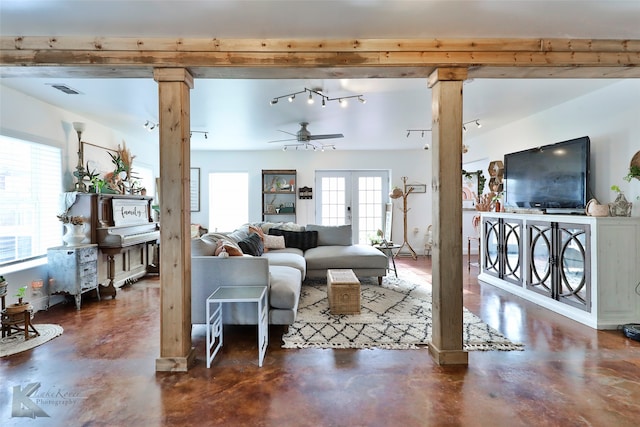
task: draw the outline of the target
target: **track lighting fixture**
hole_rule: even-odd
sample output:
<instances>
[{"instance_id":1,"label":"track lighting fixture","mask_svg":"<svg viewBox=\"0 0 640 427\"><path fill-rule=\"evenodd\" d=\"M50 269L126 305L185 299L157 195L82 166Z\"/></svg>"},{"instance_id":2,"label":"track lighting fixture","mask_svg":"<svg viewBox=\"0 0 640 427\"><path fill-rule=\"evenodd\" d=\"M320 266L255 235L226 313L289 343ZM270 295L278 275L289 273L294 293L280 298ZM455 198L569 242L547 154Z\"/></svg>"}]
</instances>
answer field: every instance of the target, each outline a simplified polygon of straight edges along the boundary
<instances>
[{"instance_id":1,"label":"track lighting fixture","mask_svg":"<svg viewBox=\"0 0 640 427\"><path fill-rule=\"evenodd\" d=\"M347 107L347 99L353 98L357 98L361 104L365 104L366 100L364 99L362 94L346 96L338 98L332 98L322 93L321 89L317 88L311 89L305 87L302 91L295 92L293 93L275 97L270 101L270 105L274 105L278 103L279 99L286 98L292 103L295 99L296 95L308 93L308 97L307 100L308 104L313 104L316 97L320 97L322 101L321 102L322 107L326 106L327 101L339 101L339 104L343 107Z\"/></svg>"},{"instance_id":2,"label":"track lighting fixture","mask_svg":"<svg viewBox=\"0 0 640 427\"><path fill-rule=\"evenodd\" d=\"M407 134L406 136L408 139L412 132L420 132L422 137L424 137L425 132L430 132L433 130L429 129L407 129Z\"/></svg>"},{"instance_id":3,"label":"track lighting fixture","mask_svg":"<svg viewBox=\"0 0 640 427\"><path fill-rule=\"evenodd\" d=\"M198 134L202 134L204 135L204 139L208 139L208 131L197 131L193 130L195 131L190 131L190 137L192 137L194 133Z\"/></svg>"},{"instance_id":4,"label":"track lighting fixture","mask_svg":"<svg viewBox=\"0 0 640 427\"><path fill-rule=\"evenodd\" d=\"M152 122L148 120L147 120L143 126L146 130L150 132L157 128L159 125L158 123Z\"/></svg>"},{"instance_id":5,"label":"track lighting fixture","mask_svg":"<svg viewBox=\"0 0 640 427\"><path fill-rule=\"evenodd\" d=\"M467 125L474 123L478 128L482 127L481 122L480 124L479 119L475 119L470 121L464 122L462 128L463 132L467 132ZM426 131L431 133L432 129L407 129L407 137L408 139L412 132L419 132L421 133L421 137L424 137Z\"/></svg>"},{"instance_id":6,"label":"track lighting fixture","mask_svg":"<svg viewBox=\"0 0 640 427\"><path fill-rule=\"evenodd\" d=\"M291 147L295 147L295 150L304 150L306 151L311 150L315 152L319 151L323 152L327 149L331 149L336 150L335 144L316 144L312 142L305 142L307 143L290 144L284 145L282 149L283 151L287 151Z\"/></svg>"}]
</instances>

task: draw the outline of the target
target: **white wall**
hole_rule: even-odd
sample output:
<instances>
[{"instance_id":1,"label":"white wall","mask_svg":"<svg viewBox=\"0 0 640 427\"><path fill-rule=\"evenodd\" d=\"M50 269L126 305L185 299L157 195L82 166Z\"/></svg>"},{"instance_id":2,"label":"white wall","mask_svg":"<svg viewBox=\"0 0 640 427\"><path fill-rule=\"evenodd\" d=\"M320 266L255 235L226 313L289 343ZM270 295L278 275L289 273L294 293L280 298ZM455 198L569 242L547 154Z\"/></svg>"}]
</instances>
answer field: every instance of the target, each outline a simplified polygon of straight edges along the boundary
<instances>
[{"instance_id":1,"label":"white wall","mask_svg":"<svg viewBox=\"0 0 640 427\"><path fill-rule=\"evenodd\" d=\"M408 195L408 241L418 254L423 254L424 234L432 219L431 204L431 151L417 150L377 151L352 151L340 150L320 152L306 151L213 151L193 152L191 156L191 166L201 168L201 212L192 212L192 222L201 224L208 228L208 174L212 172L249 172L249 218L251 222L261 221L262 199L261 169L296 169L298 176L297 187L308 186L314 189L314 200L296 200L297 222L301 224L315 224L315 170L359 170L384 169L390 171L391 187L395 186L402 187L402 176L408 176L408 183L419 183L427 185L427 192ZM393 216L392 239L400 244L403 238L402 199L393 200L394 209Z\"/></svg>"},{"instance_id":2,"label":"white wall","mask_svg":"<svg viewBox=\"0 0 640 427\"><path fill-rule=\"evenodd\" d=\"M584 136L589 136L591 140L591 190L600 203L609 203L615 199L616 193L610 190L611 185L617 184L624 192L628 200L634 202L632 216L640 216L640 201L636 200L640 193L640 181L634 179L630 184L622 178L627 174L630 160L640 148L640 79L629 79L612 85L518 121L494 130L468 141L470 149L465 158L479 158L488 157L489 161L503 159L504 154ZM488 163L482 169L487 170Z\"/></svg>"}]
</instances>

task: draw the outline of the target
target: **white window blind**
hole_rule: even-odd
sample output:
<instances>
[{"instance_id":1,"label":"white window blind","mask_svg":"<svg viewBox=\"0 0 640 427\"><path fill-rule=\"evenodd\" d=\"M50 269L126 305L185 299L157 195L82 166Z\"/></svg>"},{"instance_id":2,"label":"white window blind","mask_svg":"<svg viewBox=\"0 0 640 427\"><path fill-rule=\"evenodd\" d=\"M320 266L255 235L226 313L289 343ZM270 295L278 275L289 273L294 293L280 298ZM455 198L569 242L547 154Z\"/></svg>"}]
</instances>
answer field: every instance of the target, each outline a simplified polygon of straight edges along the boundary
<instances>
[{"instance_id":1,"label":"white window blind","mask_svg":"<svg viewBox=\"0 0 640 427\"><path fill-rule=\"evenodd\" d=\"M57 218L59 197L61 193L61 150L58 148L0 135L0 265L31 258L46 254L48 247L60 246L63 226Z\"/></svg>"}]
</instances>

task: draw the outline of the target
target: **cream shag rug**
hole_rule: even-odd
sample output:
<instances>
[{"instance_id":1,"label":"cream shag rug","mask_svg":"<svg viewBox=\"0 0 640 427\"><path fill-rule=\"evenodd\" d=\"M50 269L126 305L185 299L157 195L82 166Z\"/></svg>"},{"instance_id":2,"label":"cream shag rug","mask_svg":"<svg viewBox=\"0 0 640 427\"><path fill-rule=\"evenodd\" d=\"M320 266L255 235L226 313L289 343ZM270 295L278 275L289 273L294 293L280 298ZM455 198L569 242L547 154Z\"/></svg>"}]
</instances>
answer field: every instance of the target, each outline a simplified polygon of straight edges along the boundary
<instances>
[{"instance_id":1,"label":"cream shag rug","mask_svg":"<svg viewBox=\"0 0 640 427\"><path fill-rule=\"evenodd\" d=\"M310 284L305 283L302 287L297 319L283 337L283 348L371 348L394 349L414 349L426 346L431 339L432 316L431 311L431 288L429 284L419 285L405 280L386 276L382 286L361 280L361 313L354 315L331 315L329 308L325 284L314 283ZM524 350L523 345L514 343L469 311L464 307L464 325L463 330L465 350L479 350L483 351L498 350L506 351L515 350Z\"/></svg>"},{"instance_id":2,"label":"cream shag rug","mask_svg":"<svg viewBox=\"0 0 640 427\"><path fill-rule=\"evenodd\" d=\"M62 335L63 329L61 326L53 324L33 324L34 328L38 331L40 335L29 339L25 341L24 337L24 333L14 333L8 337L0 338L0 357L8 356L28 350L36 347L58 336Z\"/></svg>"}]
</instances>

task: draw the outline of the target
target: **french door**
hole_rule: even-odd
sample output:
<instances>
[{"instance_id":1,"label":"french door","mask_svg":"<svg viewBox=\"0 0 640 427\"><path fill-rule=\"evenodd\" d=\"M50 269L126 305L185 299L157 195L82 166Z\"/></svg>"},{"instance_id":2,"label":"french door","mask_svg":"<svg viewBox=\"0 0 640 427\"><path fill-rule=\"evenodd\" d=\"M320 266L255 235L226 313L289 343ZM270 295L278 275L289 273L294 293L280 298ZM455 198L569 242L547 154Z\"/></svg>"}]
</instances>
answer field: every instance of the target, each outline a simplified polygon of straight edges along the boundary
<instances>
[{"instance_id":1,"label":"french door","mask_svg":"<svg viewBox=\"0 0 640 427\"><path fill-rule=\"evenodd\" d=\"M384 170L363 171L316 171L316 186L317 190L316 205L316 223L324 225L337 225L352 224L353 241L362 244L369 244L371 238L376 237L376 231L384 229L385 206L388 201L389 187L389 172Z\"/></svg>"}]
</instances>

